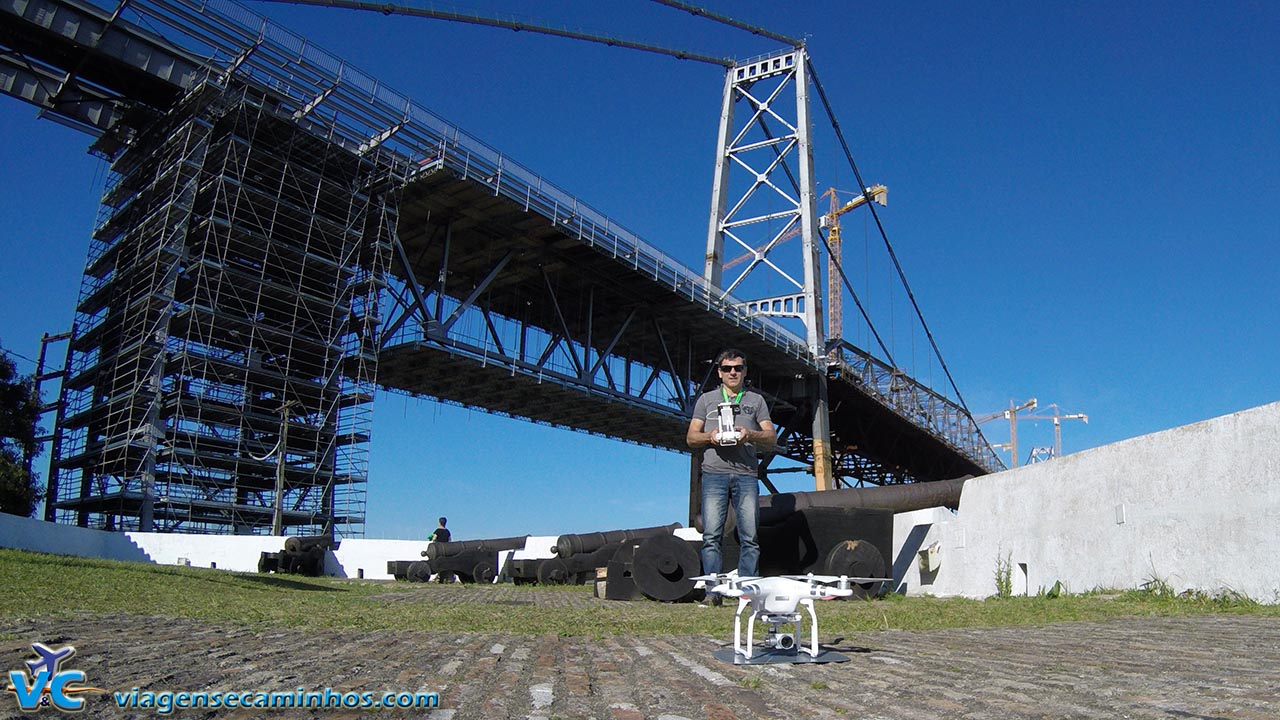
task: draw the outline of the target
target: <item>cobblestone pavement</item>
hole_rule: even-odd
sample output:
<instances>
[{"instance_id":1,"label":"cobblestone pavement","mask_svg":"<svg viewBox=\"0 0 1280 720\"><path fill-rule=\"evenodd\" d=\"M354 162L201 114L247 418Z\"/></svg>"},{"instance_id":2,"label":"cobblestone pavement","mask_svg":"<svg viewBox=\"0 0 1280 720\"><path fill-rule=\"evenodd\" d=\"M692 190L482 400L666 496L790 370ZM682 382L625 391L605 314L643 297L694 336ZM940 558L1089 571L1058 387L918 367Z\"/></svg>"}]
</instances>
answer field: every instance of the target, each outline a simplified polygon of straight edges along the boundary
<instances>
[{"instance_id":1,"label":"cobblestone pavement","mask_svg":"<svg viewBox=\"0 0 1280 720\"><path fill-rule=\"evenodd\" d=\"M431 710L309 710L243 711L175 710L170 717L362 717L461 720L469 718L596 718L600 720L731 720L735 718L1145 718L1269 720L1280 718L1280 622L1264 617L1219 615L1188 618L1137 618L1031 627L920 632L888 631L825 639L853 660L843 664L738 666L717 661L711 655L727 639L698 636L592 638L425 632L272 630L125 615L88 615L72 623L45 618L6 620L0 626L0 661L6 674L31 656L29 643L73 644L79 652L67 666L85 672L88 685L114 690L173 691L315 691L328 686L342 692L436 691L442 706ZM117 710L102 696L89 696L83 718L155 718L155 710ZM12 695L0 697L0 717L18 717ZM526 602L495 587L489 602ZM578 603L573 595L548 593L549 603ZM49 708L37 716L52 719L61 715ZM725 609L727 638L732 614Z\"/></svg>"}]
</instances>

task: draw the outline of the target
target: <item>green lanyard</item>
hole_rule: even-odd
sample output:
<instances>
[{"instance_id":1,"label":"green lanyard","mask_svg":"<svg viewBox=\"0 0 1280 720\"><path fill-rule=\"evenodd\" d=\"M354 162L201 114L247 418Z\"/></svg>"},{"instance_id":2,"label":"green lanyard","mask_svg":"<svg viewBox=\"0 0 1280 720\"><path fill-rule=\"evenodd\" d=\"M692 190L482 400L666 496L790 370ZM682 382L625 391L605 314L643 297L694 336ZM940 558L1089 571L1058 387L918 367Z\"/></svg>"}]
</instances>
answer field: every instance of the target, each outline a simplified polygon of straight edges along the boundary
<instances>
[{"instance_id":1,"label":"green lanyard","mask_svg":"<svg viewBox=\"0 0 1280 720\"><path fill-rule=\"evenodd\" d=\"M731 402L735 404L740 404L741 399L743 395L744 391L739 391L735 397L731 401L726 389L722 384L722 396L725 402Z\"/></svg>"}]
</instances>

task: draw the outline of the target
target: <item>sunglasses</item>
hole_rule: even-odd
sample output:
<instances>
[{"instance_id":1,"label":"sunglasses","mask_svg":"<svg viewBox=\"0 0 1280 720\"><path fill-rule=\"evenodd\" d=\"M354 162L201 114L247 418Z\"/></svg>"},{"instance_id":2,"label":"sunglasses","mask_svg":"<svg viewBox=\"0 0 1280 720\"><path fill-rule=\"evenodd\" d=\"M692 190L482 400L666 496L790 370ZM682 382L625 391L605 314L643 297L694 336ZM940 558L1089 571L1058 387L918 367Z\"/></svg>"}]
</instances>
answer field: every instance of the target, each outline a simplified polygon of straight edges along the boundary
<instances>
[{"instance_id":1,"label":"sunglasses","mask_svg":"<svg viewBox=\"0 0 1280 720\"><path fill-rule=\"evenodd\" d=\"M726 373L739 372L745 371L745 364L739 364L737 365L720 365L719 370Z\"/></svg>"}]
</instances>

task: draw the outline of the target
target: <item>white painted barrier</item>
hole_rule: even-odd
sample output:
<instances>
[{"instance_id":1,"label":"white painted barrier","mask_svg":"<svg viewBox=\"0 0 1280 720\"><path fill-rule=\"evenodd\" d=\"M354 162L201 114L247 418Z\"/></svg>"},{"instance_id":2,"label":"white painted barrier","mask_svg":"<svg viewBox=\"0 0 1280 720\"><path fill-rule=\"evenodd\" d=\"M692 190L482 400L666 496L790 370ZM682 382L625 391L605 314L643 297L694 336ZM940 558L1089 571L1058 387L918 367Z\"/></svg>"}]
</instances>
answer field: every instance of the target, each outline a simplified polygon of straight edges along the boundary
<instances>
[{"instance_id":1,"label":"white painted barrier","mask_svg":"<svg viewBox=\"0 0 1280 720\"><path fill-rule=\"evenodd\" d=\"M221 569L256 573L261 552L280 552L283 548L284 538L272 536L231 536L172 533L112 532L44 522L36 519L0 514L0 547L71 556ZM327 554L324 573L330 576L387 580L393 577L386 572L388 560L418 560L427 546L427 541L348 539L342 541L338 549Z\"/></svg>"},{"instance_id":2,"label":"white painted barrier","mask_svg":"<svg viewBox=\"0 0 1280 720\"><path fill-rule=\"evenodd\" d=\"M54 554L128 561L153 562L152 558L125 533L110 532L44 522L39 520L0 513L0 547L26 550Z\"/></svg>"},{"instance_id":3,"label":"white painted barrier","mask_svg":"<svg viewBox=\"0 0 1280 720\"><path fill-rule=\"evenodd\" d=\"M894 546L892 555L894 562L891 574L895 581L892 590L902 594L938 594L933 588L943 570L941 566L940 540L942 535L942 527L954 521L956 514L946 508L932 508L895 514L893 531ZM932 562L928 565L922 562L921 553Z\"/></svg>"}]
</instances>

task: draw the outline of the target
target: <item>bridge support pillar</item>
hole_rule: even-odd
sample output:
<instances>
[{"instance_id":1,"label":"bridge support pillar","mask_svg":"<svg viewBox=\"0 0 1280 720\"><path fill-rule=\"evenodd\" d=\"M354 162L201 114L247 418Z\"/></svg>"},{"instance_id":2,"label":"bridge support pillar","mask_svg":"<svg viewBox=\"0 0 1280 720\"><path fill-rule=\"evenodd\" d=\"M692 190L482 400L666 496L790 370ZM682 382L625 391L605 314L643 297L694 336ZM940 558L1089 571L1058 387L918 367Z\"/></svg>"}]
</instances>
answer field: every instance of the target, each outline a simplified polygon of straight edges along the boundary
<instances>
[{"instance_id":1,"label":"bridge support pillar","mask_svg":"<svg viewBox=\"0 0 1280 720\"><path fill-rule=\"evenodd\" d=\"M816 377L816 401L812 426L815 490L829 490L835 488L828 408L828 397L827 378L821 374Z\"/></svg>"}]
</instances>

